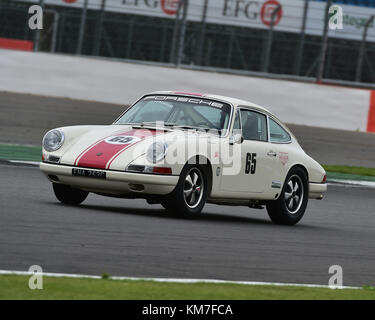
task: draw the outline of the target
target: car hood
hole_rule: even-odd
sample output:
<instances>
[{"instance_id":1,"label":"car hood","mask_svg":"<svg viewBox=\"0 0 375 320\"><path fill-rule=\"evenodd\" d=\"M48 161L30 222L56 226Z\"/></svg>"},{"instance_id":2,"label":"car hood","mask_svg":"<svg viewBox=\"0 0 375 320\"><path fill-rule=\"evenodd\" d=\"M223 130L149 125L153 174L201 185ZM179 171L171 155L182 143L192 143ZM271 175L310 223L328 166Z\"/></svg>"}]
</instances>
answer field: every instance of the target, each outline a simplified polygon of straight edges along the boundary
<instances>
[{"instance_id":1,"label":"car hood","mask_svg":"<svg viewBox=\"0 0 375 320\"><path fill-rule=\"evenodd\" d=\"M107 169L124 170L127 163L136 157L130 150L136 145L140 145L144 146L147 141L147 146L152 142L155 137L164 133L164 130L146 129L135 129L129 126L121 126L113 125L111 126L95 127L87 132L81 133L76 133L77 137L71 140L69 144L64 149L60 162L61 164L72 165L82 167L101 169ZM114 164L118 162L118 158L122 160L121 169ZM69 127L65 131L63 127L64 134L69 136ZM145 152L144 147L142 152Z\"/></svg>"},{"instance_id":2,"label":"car hood","mask_svg":"<svg viewBox=\"0 0 375 320\"><path fill-rule=\"evenodd\" d=\"M121 125L112 125L110 126L96 126L88 129L84 126L81 132L79 128L71 129L75 127L60 128L64 132L68 140L66 144L59 153L61 157L60 162L62 164L88 168L118 170L124 171L126 166L136 159L145 154L149 146L156 140L167 142L170 150L175 149L178 154L183 153L172 146L183 147L187 142L191 143L192 139L198 137L205 140L208 136L216 142L219 138L205 133L187 132L188 131L148 128L134 128L130 126ZM71 130L76 130L73 135ZM184 161L188 159L180 159Z\"/></svg>"}]
</instances>

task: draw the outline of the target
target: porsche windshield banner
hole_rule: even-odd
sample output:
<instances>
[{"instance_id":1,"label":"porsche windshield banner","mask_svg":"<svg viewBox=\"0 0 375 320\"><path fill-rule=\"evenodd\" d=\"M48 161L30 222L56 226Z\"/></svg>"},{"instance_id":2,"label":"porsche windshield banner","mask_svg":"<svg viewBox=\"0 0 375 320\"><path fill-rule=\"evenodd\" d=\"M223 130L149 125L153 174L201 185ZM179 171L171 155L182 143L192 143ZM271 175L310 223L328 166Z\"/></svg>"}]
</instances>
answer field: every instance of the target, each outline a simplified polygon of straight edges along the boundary
<instances>
[{"instance_id":1,"label":"porsche windshield banner","mask_svg":"<svg viewBox=\"0 0 375 320\"><path fill-rule=\"evenodd\" d=\"M281 9L275 17L275 30L297 33L301 31L305 1L299 0L209 0L206 21L208 23L220 24L253 28L269 29L271 19L271 13L280 3ZM130 14L144 15L151 16L174 19L175 18L179 0L105 0L105 10L109 12L120 12ZM329 30L329 36L342 38L359 40L362 38L363 28L370 16L375 13L375 8L369 8L346 5L340 5L342 9L343 29ZM309 1L306 27L305 34L316 35L321 35L323 31L324 21L325 2ZM204 3L204 0L189 0L188 14L186 18L190 21L201 21ZM84 0L45 0L45 3L51 5L58 5L79 8L83 7ZM88 9L97 10L101 8L102 0L88 0ZM375 41L375 30L373 22L369 28L367 41ZM39 0L21 0L24 2L39 3Z\"/></svg>"}]
</instances>

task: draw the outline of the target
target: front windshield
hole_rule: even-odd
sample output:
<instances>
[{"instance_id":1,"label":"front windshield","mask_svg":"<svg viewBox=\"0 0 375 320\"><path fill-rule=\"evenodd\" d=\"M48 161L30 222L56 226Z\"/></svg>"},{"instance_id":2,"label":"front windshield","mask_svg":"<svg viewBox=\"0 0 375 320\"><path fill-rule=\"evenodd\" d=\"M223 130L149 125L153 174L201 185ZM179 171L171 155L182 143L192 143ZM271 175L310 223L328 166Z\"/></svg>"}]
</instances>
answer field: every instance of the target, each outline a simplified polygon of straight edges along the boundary
<instances>
[{"instance_id":1,"label":"front windshield","mask_svg":"<svg viewBox=\"0 0 375 320\"><path fill-rule=\"evenodd\" d=\"M173 127L212 130L216 130L221 134L225 134L228 128L231 111L230 105L220 102L208 99L192 98L180 96L171 96L154 95L147 96L138 102L121 117L115 124L130 124L149 125L155 123Z\"/></svg>"}]
</instances>

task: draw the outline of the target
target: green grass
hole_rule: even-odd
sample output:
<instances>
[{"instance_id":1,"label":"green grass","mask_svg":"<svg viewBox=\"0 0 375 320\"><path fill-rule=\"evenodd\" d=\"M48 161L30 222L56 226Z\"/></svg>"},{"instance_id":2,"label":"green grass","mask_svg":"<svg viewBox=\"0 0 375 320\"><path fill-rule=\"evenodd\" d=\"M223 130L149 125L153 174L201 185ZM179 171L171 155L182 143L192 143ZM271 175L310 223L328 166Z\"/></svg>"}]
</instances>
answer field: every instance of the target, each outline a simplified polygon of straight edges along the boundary
<instances>
[{"instance_id":1,"label":"green grass","mask_svg":"<svg viewBox=\"0 0 375 320\"><path fill-rule=\"evenodd\" d=\"M159 300L178 299L182 300L189 299L236 299L240 300L263 299L364 299L375 300L375 290L372 286L361 289L340 289L295 287L287 286L260 286L229 284L214 284L200 283L192 284L162 283L151 281L122 281L106 279L87 279L43 277L43 290L29 290L28 285L29 276L3 275L0 278L0 299L120 299L145 300L152 299Z\"/></svg>"},{"instance_id":2,"label":"green grass","mask_svg":"<svg viewBox=\"0 0 375 320\"><path fill-rule=\"evenodd\" d=\"M7 160L11 160L34 161L40 161L41 159L41 155L42 151L41 147L37 146L11 145L13 144L0 144L0 159Z\"/></svg>"},{"instance_id":3,"label":"green grass","mask_svg":"<svg viewBox=\"0 0 375 320\"><path fill-rule=\"evenodd\" d=\"M375 168L355 167L351 166L327 165L323 165L324 169L328 172L340 173L347 174L351 174L355 175L366 176L375 177Z\"/></svg>"}]
</instances>

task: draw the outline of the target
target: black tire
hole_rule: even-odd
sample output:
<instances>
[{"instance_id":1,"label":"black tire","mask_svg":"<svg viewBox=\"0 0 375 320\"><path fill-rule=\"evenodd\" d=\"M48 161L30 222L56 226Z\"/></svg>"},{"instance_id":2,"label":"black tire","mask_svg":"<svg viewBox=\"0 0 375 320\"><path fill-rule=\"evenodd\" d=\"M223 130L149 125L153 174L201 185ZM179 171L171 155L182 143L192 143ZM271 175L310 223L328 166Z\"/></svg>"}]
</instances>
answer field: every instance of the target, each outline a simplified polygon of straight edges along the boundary
<instances>
[{"instance_id":1,"label":"black tire","mask_svg":"<svg viewBox=\"0 0 375 320\"><path fill-rule=\"evenodd\" d=\"M308 201L309 188L307 175L303 169L299 167L295 167L290 170L287 176L281 193L278 199L267 204L267 211L269 216L273 223L283 225L295 225L301 220L304 215Z\"/></svg>"},{"instance_id":2,"label":"black tire","mask_svg":"<svg viewBox=\"0 0 375 320\"><path fill-rule=\"evenodd\" d=\"M88 196L88 192L78 189L73 188L69 186L61 184L53 183L53 188L56 198L62 203L72 205L78 205L82 203L87 197Z\"/></svg>"},{"instance_id":3,"label":"black tire","mask_svg":"<svg viewBox=\"0 0 375 320\"><path fill-rule=\"evenodd\" d=\"M177 185L173 192L164 200L160 204L170 213L176 216L184 218L196 218L201 212L205 204L210 188L210 182L208 178L209 175L207 166L186 164L182 171ZM191 186L191 194L189 194L189 180L188 175L193 183ZM197 173L198 177L194 184L194 182L192 178Z\"/></svg>"}]
</instances>

